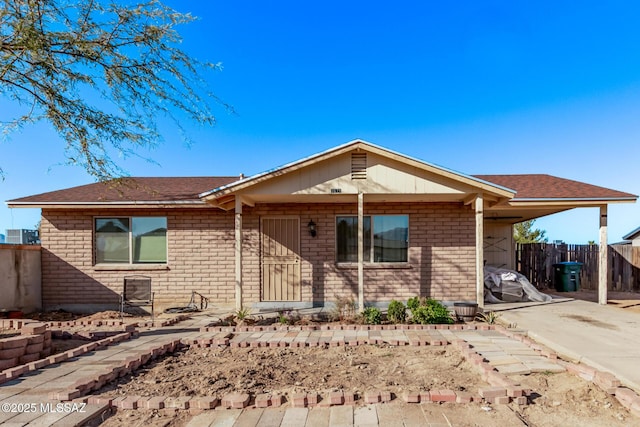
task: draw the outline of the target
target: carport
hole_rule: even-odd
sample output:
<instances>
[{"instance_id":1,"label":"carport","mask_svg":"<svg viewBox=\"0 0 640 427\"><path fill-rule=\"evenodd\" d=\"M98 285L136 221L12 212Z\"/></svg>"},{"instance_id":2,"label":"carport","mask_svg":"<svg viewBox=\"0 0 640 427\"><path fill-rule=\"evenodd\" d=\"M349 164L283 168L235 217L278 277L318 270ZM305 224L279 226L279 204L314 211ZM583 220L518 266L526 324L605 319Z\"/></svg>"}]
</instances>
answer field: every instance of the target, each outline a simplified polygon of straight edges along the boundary
<instances>
[{"instance_id":1,"label":"carport","mask_svg":"<svg viewBox=\"0 0 640 427\"><path fill-rule=\"evenodd\" d=\"M514 269L515 258L512 228L514 224L577 208L599 208L599 254L598 303L605 305L607 301L607 245L608 205L614 203L634 203L639 196L580 182L543 174L523 174L521 175L475 175L475 177L515 190L517 195L511 200L485 204L484 213L483 247L485 264Z\"/></svg>"}]
</instances>

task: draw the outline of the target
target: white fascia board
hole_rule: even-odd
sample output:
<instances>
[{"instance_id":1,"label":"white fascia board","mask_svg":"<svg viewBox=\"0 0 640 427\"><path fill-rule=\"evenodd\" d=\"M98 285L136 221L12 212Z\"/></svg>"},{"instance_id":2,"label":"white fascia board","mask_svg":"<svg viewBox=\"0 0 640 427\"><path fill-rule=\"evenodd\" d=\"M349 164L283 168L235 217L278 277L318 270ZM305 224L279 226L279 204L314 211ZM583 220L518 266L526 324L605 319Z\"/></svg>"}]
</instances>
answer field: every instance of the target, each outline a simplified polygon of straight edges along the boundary
<instances>
[{"instance_id":1,"label":"white fascia board","mask_svg":"<svg viewBox=\"0 0 640 427\"><path fill-rule=\"evenodd\" d=\"M633 202L637 201L637 197L633 196L628 197L621 197L599 198L514 198L509 201L513 203L524 202L564 202L568 203L575 202Z\"/></svg>"},{"instance_id":2,"label":"white fascia board","mask_svg":"<svg viewBox=\"0 0 640 427\"><path fill-rule=\"evenodd\" d=\"M246 182L259 179L273 173L287 169L312 160L321 158L332 153L337 152L356 144L361 144L382 152L394 155L425 166L431 168L475 182L501 190L515 195L517 193L515 190L450 169L418 159L360 139L356 139L316 154L315 154L260 173L211 190L200 194L199 197L204 198Z\"/></svg>"},{"instance_id":3,"label":"white fascia board","mask_svg":"<svg viewBox=\"0 0 640 427\"><path fill-rule=\"evenodd\" d=\"M93 208L113 208L124 207L128 208L135 207L145 207L150 206L154 207L166 205L177 206L183 205L192 207L195 206L209 206L204 202L199 200L197 201L145 201L123 202L6 202L7 206L11 208L43 208L47 207L64 208L69 208L74 209L86 207Z\"/></svg>"}]
</instances>

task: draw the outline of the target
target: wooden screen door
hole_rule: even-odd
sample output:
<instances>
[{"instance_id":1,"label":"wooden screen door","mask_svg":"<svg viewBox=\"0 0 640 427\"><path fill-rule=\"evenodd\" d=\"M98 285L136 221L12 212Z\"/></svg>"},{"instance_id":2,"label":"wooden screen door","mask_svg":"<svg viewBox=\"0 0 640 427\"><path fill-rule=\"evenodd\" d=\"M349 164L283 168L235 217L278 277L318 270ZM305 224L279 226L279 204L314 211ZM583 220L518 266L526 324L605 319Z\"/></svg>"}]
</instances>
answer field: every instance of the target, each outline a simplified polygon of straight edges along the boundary
<instances>
[{"instance_id":1,"label":"wooden screen door","mask_svg":"<svg viewBox=\"0 0 640 427\"><path fill-rule=\"evenodd\" d=\"M262 301L301 301L300 260L299 254L300 238L299 217L264 217L262 223Z\"/></svg>"}]
</instances>

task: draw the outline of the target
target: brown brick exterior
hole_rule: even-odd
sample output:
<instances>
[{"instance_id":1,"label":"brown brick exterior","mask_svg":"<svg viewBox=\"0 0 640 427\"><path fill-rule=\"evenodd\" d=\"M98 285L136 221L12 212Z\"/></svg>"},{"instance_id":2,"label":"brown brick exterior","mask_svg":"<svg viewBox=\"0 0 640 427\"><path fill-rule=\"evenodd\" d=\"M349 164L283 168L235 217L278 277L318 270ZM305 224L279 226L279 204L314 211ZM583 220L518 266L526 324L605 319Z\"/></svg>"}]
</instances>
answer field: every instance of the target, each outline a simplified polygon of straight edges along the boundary
<instances>
[{"instance_id":1,"label":"brown brick exterior","mask_svg":"<svg viewBox=\"0 0 640 427\"><path fill-rule=\"evenodd\" d=\"M194 290L211 298L215 302L234 302L234 246L233 213L226 213L217 209L202 209L112 210L51 210L43 209L41 226L43 301L44 308L53 308L72 304L93 305L117 305L125 276L138 274L150 276L158 307L185 306ZM94 266L93 241L93 221L96 216L146 216L167 216L168 268L160 270L105 270Z\"/></svg>"},{"instance_id":2,"label":"brown brick exterior","mask_svg":"<svg viewBox=\"0 0 640 427\"><path fill-rule=\"evenodd\" d=\"M141 210L64 210L42 209L42 258L43 304L46 309L74 305L115 305L122 289L123 276L137 274L151 275L158 308L186 305L193 290L207 296L215 303L234 303L234 213L213 209L158 208ZM393 204L369 203L365 202L365 215L386 214L409 214L409 263L391 267L378 264L365 266L365 302L403 300L416 295L429 296L442 300L475 300L475 237L474 214L470 207L455 203ZM319 303L333 301L337 295L357 297L357 265L337 265L335 261L335 216L340 215L356 215L355 204L259 205L243 208L243 303L249 305L260 300L260 226L260 216L296 215L300 217L300 244L302 301ZM97 216L167 216L168 224L168 266L164 269L140 270L103 269L93 265L93 218ZM318 235L313 239L306 230L310 219L317 223Z\"/></svg>"}]
</instances>

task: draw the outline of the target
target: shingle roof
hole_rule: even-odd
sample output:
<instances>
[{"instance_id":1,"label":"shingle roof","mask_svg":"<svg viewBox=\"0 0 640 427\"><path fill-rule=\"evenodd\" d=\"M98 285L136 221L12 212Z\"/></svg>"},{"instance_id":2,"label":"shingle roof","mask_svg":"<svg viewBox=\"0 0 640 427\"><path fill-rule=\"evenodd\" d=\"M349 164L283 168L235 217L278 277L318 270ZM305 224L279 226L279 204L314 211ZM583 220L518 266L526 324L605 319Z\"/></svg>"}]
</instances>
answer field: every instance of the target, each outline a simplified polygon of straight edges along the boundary
<instances>
[{"instance_id":1,"label":"shingle roof","mask_svg":"<svg viewBox=\"0 0 640 427\"><path fill-rule=\"evenodd\" d=\"M600 199L604 200L611 199L621 199L637 198L636 195L593 185L577 181L566 179L544 174L517 174L513 175L474 175L474 177L500 185L517 191L514 200L527 199Z\"/></svg>"},{"instance_id":2,"label":"shingle roof","mask_svg":"<svg viewBox=\"0 0 640 427\"><path fill-rule=\"evenodd\" d=\"M9 204L61 204L150 202L155 203L168 202L200 202L199 194L237 181L241 177L138 177L128 179L129 184L114 186L107 183L95 183L21 198L8 201ZM598 200L621 199L636 199L636 195L567 179L541 174L522 174L520 175L474 175L474 177L497 185L515 190L517 194L514 200L547 199L594 199Z\"/></svg>"},{"instance_id":3,"label":"shingle roof","mask_svg":"<svg viewBox=\"0 0 640 427\"><path fill-rule=\"evenodd\" d=\"M101 183L95 183L21 198L8 201L8 203L87 203L148 202L181 202L200 201L199 194L240 179L239 177L137 177L127 178L121 185L113 185L113 182Z\"/></svg>"}]
</instances>

